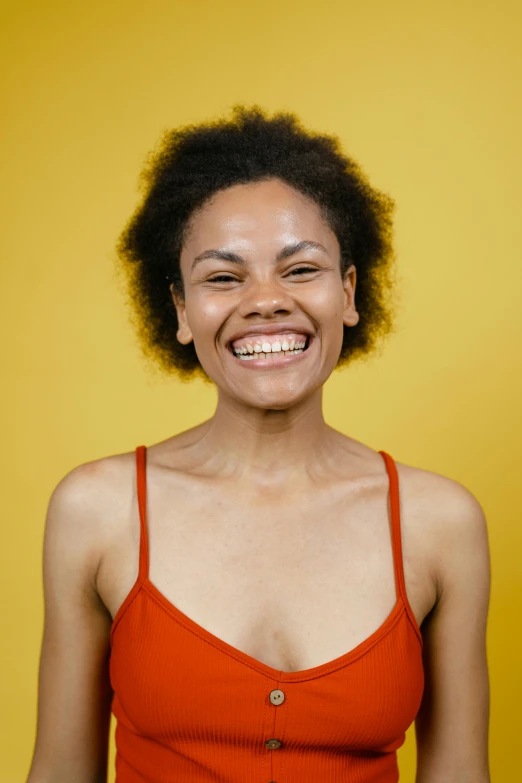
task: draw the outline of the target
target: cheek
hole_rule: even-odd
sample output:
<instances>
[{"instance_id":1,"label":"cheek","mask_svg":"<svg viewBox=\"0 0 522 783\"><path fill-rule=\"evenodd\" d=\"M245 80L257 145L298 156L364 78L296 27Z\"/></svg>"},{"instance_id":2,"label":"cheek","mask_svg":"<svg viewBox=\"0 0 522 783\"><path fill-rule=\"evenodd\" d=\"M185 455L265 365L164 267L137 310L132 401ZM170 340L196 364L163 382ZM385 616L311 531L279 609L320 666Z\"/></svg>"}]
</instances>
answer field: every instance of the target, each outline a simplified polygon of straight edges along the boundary
<instances>
[{"instance_id":1,"label":"cheek","mask_svg":"<svg viewBox=\"0 0 522 783\"><path fill-rule=\"evenodd\" d=\"M204 349L205 344L210 341L212 345L216 334L222 326L226 319L230 308L230 303L223 300L223 297L219 295L205 294L207 295L193 295L187 298L186 305L186 315L187 321L193 335L195 342L201 341L201 348Z\"/></svg>"},{"instance_id":2,"label":"cheek","mask_svg":"<svg viewBox=\"0 0 522 783\"><path fill-rule=\"evenodd\" d=\"M341 350L344 337L344 329L343 316L345 299L344 290L341 283L330 282L329 284L318 287L314 292L307 293L306 304L303 299L303 307L315 320L320 332L323 356L328 357L328 361L336 362Z\"/></svg>"},{"instance_id":3,"label":"cheek","mask_svg":"<svg viewBox=\"0 0 522 783\"><path fill-rule=\"evenodd\" d=\"M320 324L327 325L333 325L339 321L342 329L342 320L344 304L344 290L340 282L337 284L331 281L328 281L313 288L311 286L304 294L302 298L303 305L317 320Z\"/></svg>"}]
</instances>

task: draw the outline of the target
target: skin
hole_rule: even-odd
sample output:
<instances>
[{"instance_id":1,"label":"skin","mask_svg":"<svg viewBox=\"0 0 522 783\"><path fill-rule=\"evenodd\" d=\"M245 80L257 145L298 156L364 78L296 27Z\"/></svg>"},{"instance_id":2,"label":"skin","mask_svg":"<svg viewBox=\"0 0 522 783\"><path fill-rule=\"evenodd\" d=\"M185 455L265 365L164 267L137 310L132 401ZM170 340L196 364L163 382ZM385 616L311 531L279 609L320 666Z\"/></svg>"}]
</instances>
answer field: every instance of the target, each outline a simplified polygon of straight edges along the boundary
<instances>
[{"instance_id":1,"label":"skin","mask_svg":"<svg viewBox=\"0 0 522 783\"><path fill-rule=\"evenodd\" d=\"M171 290L179 321L178 340L184 344L194 341L200 362L219 389L217 410L204 440L209 453L219 451L236 470L270 471L271 481L283 486L306 473L314 445L329 451L337 434L325 426L321 403L323 385L335 367L342 346L343 324L354 327L359 318L354 302L356 270L352 264L342 281L340 276L339 245L334 233L324 223L315 207L302 196L278 181L231 188L221 194L194 219L180 259L185 289L185 302ZM254 330L258 326L272 326L274 332L287 323L297 324L312 332L314 340L309 352L283 368L257 370L233 357L227 347L228 339L239 330ZM244 265L212 258L202 260L192 268L193 261L203 250L226 247L249 261ZM282 247L296 243L308 239L324 246L326 252L315 250L302 251L276 264L271 261ZM245 426L252 436L245 439Z\"/></svg>"},{"instance_id":2,"label":"skin","mask_svg":"<svg viewBox=\"0 0 522 783\"><path fill-rule=\"evenodd\" d=\"M327 426L322 413L322 387L336 366L344 328L357 324L355 266L341 276L338 241L311 201L276 179L222 190L193 217L180 256L185 296L171 291L178 315L180 343L194 343L201 364L219 389L215 415L198 426L149 447L147 475L151 578L169 600L215 635L276 669L301 670L329 661L356 646L384 622L395 600L386 506L388 483L381 456L372 448ZM48 508L44 548L45 623L40 666L37 737L28 783L105 782L111 692L108 671L109 637L112 620L136 580L139 543L136 506L130 495L134 480L134 455L131 451L78 466L57 485ZM418 783L490 783L488 764L489 689L485 639L489 600L490 570L486 522L480 504L464 486L444 476L396 462L399 476L404 567L408 599L423 635L426 688L416 723ZM232 335L266 326L276 332L285 324L297 325L313 337L309 349L285 364L258 365L237 359L228 348ZM307 240L325 249L304 249L276 262L282 247ZM243 263L216 258L194 259L213 248L241 255ZM340 607L345 623L332 616L332 605Z\"/></svg>"}]
</instances>

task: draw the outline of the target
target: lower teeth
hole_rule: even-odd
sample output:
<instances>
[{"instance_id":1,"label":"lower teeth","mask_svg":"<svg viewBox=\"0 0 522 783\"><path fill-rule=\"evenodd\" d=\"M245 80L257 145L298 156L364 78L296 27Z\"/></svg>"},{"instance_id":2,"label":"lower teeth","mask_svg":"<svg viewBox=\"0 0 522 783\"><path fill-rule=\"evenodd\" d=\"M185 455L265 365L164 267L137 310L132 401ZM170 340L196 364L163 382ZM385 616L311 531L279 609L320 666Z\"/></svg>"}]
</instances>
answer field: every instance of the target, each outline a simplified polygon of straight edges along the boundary
<instances>
[{"instance_id":1,"label":"lower teeth","mask_svg":"<svg viewBox=\"0 0 522 783\"><path fill-rule=\"evenodd\" d=\"M244 360L248 360L258 358L264 359L275 354L278 355L290 355L302 353L304 349L295 349L295 350L275 352L263 353L265 352L255 352L252 354L235 354L238 359Z\"/></svg>"}]
</instances>

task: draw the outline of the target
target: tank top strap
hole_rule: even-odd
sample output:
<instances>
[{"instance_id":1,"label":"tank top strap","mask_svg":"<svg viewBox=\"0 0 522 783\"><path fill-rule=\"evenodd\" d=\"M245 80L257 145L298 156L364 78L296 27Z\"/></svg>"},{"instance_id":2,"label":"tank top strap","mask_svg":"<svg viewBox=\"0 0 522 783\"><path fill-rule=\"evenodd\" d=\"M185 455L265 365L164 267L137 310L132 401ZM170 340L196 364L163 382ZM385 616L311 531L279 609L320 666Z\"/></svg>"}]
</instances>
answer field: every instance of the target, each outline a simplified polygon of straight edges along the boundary
<instances>
[{"instance_id":1,"label":"tank top strap","mask_svg":"<svg viewBox=\"0 0 522 783\"><path fill-rule=\"evenodd\" d=\"M149 569L149 554L147 524L146 512L147 508L146 499L147 492L146 475L146 464L147 458L146 451L146 446L142 445L136 447L135 453L136 457L136 477L137 495L140 524L140 540L138 581L142 581L148 577Z\"/></svg>"},{"instance_id":2,"label":"tank top strap","mask_svg":"<svg viewBox=\"0 0 522 783\"><path fill-rule=\"evenodd\" d=\"M392 545L394 565L395 581L397 597L401 597L406 606L409 607L405 583L402 548L400 513L400 503L398 474L394 459L384 451L379 451L384 460L388 476L389 486L389 502L391 522L391 527Z\"/></svg>"}]
</instances>

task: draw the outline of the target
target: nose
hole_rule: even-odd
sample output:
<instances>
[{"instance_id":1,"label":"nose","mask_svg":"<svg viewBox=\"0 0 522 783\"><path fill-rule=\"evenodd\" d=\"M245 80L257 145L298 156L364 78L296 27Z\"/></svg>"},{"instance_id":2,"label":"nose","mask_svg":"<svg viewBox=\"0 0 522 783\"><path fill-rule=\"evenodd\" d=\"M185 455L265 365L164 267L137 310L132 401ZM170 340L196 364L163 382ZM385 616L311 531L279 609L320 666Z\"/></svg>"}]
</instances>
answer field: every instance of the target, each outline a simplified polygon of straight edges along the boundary
<instances>
[{"instance_id":1,"label":"nose","mask_svg":"<svg viewBox=\"0 0 522 783\"><path fill-rule=\"evenodd\" d=\"M291 313L295 307L294 301L288 290L279 284L273 277L263 280L250 280L247 286L243 289L243 293L239 309L240 315L244 318L254 315L258 315L264 318L269 318L275 315Z\"/></svg>"}]
</instances>

